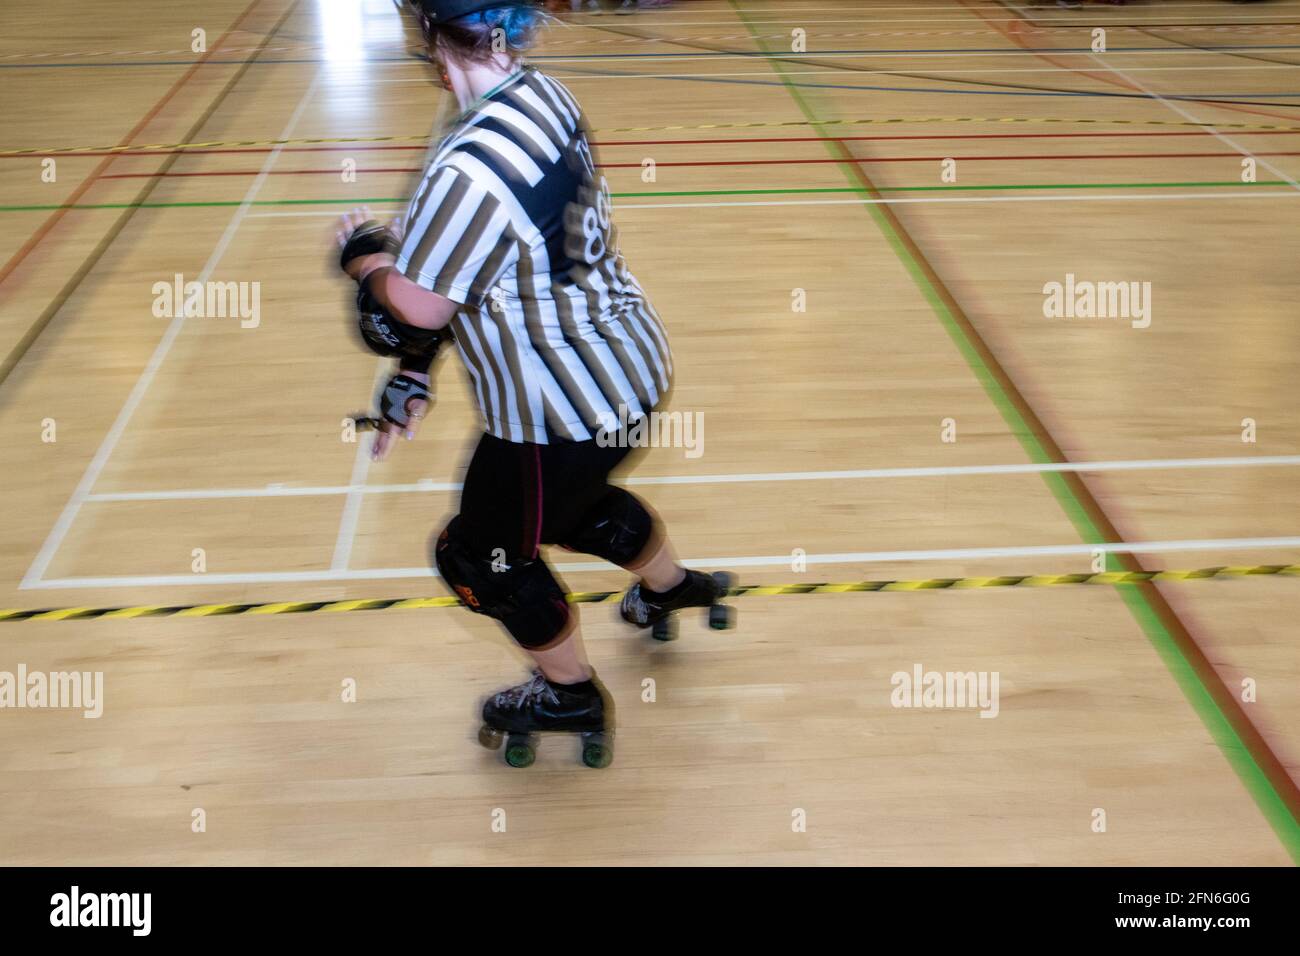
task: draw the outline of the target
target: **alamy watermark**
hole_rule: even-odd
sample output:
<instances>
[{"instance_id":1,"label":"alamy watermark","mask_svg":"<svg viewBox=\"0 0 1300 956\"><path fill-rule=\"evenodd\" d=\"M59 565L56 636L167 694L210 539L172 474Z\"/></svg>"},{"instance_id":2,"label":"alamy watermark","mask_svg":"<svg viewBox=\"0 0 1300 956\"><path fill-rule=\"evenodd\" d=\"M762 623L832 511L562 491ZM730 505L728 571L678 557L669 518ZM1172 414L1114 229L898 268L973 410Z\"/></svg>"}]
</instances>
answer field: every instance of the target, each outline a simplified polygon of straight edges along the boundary
<instances>
[{"instance_id":1,"label":"alamy watermark","mask_svg":"<svg viewBox=\"0 0 1300 956\"><path fill-rule=\"evenodd\" d=\"M83 718L96 719L102 715L104 702L103 688L104 672L54 672L28 671L26 664L19 664L16 672L0 671L0 709L83 709Z\"/></svg>"},{"instance_id":2,"label":"alamy watermark","mask_svg":"<svg viewBox=\"0 0 1300 956\"><path fill-rule=\"evenodd\" d=\"M1106 282L1078 281L1073 273L1067 273L1064 283L1052 281L1043 285L1042 292L1044 296L1043 313L1046 318L1113 319L1129 319L1133 328L1148 328L1152 319L1152 282Z\"/></svg>"},{"instance_id":3,"label":"alamy watermark","mask_svg":"<svg viewBox=\"0 0 1300 956\"><path fill-rule=\"evenodd\" d=\"M891 705L896 708L962 709L978 707L980 718L995 718L1000 710L999 694L1000 672L986 672L924 671L921 663L915 663L911 672L897 671L891 677Z\"/></svg>"},{"instance_id":4,"label":"alamy watermark","mask_svg":"<svg viewBox=\"0 0 1300 956\"><path fill-rule=\"evenodd\" d=\"M254 281L201 282L193 281L186 282L183 274L176 273L171 282L161 281L154 283L151 289L154 297L152 307L153 315L158 318L239 318L241 328L256 328L260 323L260 282Z\"/></svg>"},{"instance_id":5,"label":"alamy watermark","mask_svg":"<svg viewBox=\"0 0 1300 956\"><path fill-rule=\"evenodd\" d=\"M619 404L617 417L608 411L599 414L600 426L595 437L598 447L679 447L685 449L685 458L700 458L704 450L704 412L686 413L679 411L642 413L632 418L626 404Z\"/></svg>"},{"instance_id":6,"label":"alamy watermark","mask_svg":"<svg viewBox=\"0 0 1300 956\"><path fill-rule=\"evenodd\" d=\"M51 910L49 921L52 927L130 927L134 936L148 936L151 931L151 893L83 893L78 885L73 885L68 893L56 893L50 898Z\"/></svg>"}]
</instances>

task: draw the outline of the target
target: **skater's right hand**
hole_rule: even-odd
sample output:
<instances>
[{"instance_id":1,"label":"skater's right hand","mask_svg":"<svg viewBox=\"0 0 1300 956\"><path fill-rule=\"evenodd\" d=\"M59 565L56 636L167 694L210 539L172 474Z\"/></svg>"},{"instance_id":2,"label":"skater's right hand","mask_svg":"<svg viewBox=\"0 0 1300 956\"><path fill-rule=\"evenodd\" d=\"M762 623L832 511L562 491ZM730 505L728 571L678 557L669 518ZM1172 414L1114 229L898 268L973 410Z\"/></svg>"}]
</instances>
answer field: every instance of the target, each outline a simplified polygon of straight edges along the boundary
<instances>
[{"instance_id":1,"label":"skater's right hand","mask_svg":"<svg viewBox=\"0 0 1300 956\"><path fill-rule=\"evenodd\" d=\"M405 429L393 422L381 418L370 453L372 461L378 462L386 460L398 442L399 437L404 437L408 440L413 440L419 425L428 411L429 403L420 399L412 399L407 407L411 419ZM402 373L408 377L417 380L427 387L430 382L430 375L407 370Z\"/></svg>"}]
</instances>

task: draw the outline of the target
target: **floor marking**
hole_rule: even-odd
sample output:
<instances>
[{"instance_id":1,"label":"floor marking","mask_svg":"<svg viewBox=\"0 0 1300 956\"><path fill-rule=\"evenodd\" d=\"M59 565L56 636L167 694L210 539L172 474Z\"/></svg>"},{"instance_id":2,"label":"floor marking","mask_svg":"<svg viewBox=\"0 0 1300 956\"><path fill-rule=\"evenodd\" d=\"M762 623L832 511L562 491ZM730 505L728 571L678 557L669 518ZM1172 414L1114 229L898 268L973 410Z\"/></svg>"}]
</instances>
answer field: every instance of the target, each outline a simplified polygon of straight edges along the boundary
<instances>
[{"instance_id":1,"label":"floor marking","mask_svg":"<svg viewBox=\"0 0 1300 956\"><path fill-rule=\"evenodd\" d=\"M1270 576L1300 576L1300 565L1257 565L1178 570L948 578L734 586L728 589L727 597L930 591L1053 587L1089 585L1117 586L1156 581L1187 581ZM422 609L463 606L459 597L447 596L386 599L349 599L330 601L201 604L197 605L145 605L121 607L80 607L33 609L0 609L0 622L137 618L230 616L240 614L271 615L291 613L344 612L367 610ZM566 595L569 604L606 603L622 599L622 591L598 591L594 592L572 592Z\"/></svg>"},{"instance_id":2,"label":"floor marking","mask_svg":"<svg viewBox=\"0 0 1300 956\"><path fill-rule=\"evenodd\" d=\"M1098 555L1113 554L1290 549L1300 548L1300 536L1268 537L1068 544L803 554L799 560L806 564L864 564L921 561L958 561L1029 557L1082 557L1090 564ZM435 569L424 567L335 570L271 571L145 575L82 576L46 579L20 585L21 590L97 588L197 586L210 585L380 580L437 576ZM700 569L760 568L765 567L790 568L793 560L792 551L781 554L682 558L682 564ZM553 562L557 572L606 572L622 570L604 561Z\"/></svg>"},{"instance_id":3,"label":"floor marking","mask_svg":"<svg viewBox=\"0 0 1300 956\"><path fill-rule=\"evenodd\" d=\"M1072 472L1084 473L1219 468L1300 466L1300 455L1192 458L949 466L933 466L754 473L636 476L612 480L615 484L630 486L751 483L1033 474ZM281 482L261 488L211 489L181 489L150 491L93 493L86 496L86 501L103 502L228 499L406 493L450 492L462 489L461 482L422 481L413 483L371 484L355 481L351 485L295 486Z\"/></svg>"},{"instance_id":4,"label":"floor marking","mask_svg":"<svg viewBox=\"0 0 1300 956\"><path fill-rule=\"evenodd\" d=\"M128 208L115 218L71 268L52 296L15 339L0 363L0 386L5 382L89 275L100 263L104 255L135 216L135 208ZM6 281L36 248L50 236L69 210L96 185L101 175L116 159L115 154L108 154L77 182L71 192L61 203L51 206L53 213L42 221L0 267L0 284ZM199 63L190 67L145 114L122 139L121 145L127 145L161 114L164 108L196 73ZM248 67L240 66L227 80L188 127L185 138L192 137L200 131L246 73ZM215 52L257 6L254 0L213 46ZM267 34L264 43L274 36L297 7L299 0L294 0ZM150 180L135 195L135 202L147 200L155 190L159 180ZM176 161L176 156L168 156L161 164L162 171L169 169ZM200 64L208 58L209 53L200 58Z\"/></svg>"},{"instance_id":5,"label":"floor marking","mask_svg":"<svg viewBox=\"0 0 1300 956\"><path fill-rule=\"evenodd\" d=\"M1129 193L1121 194L1069 194L1042 196L942 197L820 200L756 201L617 204L616 210L668 208L716 208L729 207L867 205L895 205L947 203L1052 202L1200 200L1258 198L1289 198L1300 194L1292 192L1259 191L1250 193L1148 194Z\"/></svg>"},{"instance_id":6,"label":"floor marking","mask_svg":"<svg viewBox=\"0 0 1300 956\"><path fill-rule=\"evenodd\" d=\"M296 145L355 144L406 142L428 144L429 133L408 135L386 135L359 137L324 137L192 142L188 143L34 147L0 150L0 160L39 155L61 155L81 153L120 152L142 153L155 150L192 149L198 150L231 147L256 147ZM1228 129L1257 132L1278 131L1300 131L1300 126L1273 124L1180 122L1164 120L1142 120L1111 118L934 116L840 119L827 120L820 126L931 124L935 123L1054 124L1108 124L1130 126L1167 126ZM813 125L808 121L757 121L757 122L684 125L594 128L592 133L688 131L727 129L806 127Z\"/></svg>"},{"instance_id":7,"label":"floor marking","mask_svg":"<svg viewBox=\"0 0 1300 956\"><path fill-rule=\"evenodd\" d=\"M177 93L197 71L198 67L211 56L215 55L230 35L254 9L257 2L253 1L218 39L210 51L206 53L187 70L123 137L124 142L119 142L112 150L128 148L131 140L150 124ZM57 212L37 228L31 237L0 267L0 284L8 277L62 217L63 212ZM74 189L68 198L73 203L92 186L102 171L111 165L111 160L107 160L95 167Z\"/></svg>"},{"instance_id":8,"label":"floor marking","mask_svg":"<svg viewBox=\"0 0 1300 956\"><path fill-rule=\"evenodd\" d=\"M1136 20L1140 14L1130 13L1125 15L1129 22L1112 24L1103 19L1091 20L1038 18L1040 22L1034 29L1044 29L1043 24L1076 29L1086 34L1093 26L1121 27L1172 26L1180 25L1199 26L1214 26L1229 21L1238 26L1275 25L1271 18L1277 14L1247 15L1213 14L1202 23L1188 23L1198 18L1190 15L1180 15L1177 19L1153 20ZM801 16L797 19L755 20L754 24L777 26L795 24L800 26L834 24L876 25L890 23L951 23L969 26L970 17L911 17L891 18L808 20ZM735 20L730 21L657 22L658 27L679 26L718 26L735 27ZM598 28L608 21L586 20L573 25L581 27ZM989 22L1021 22L1019 18L997 18ZM693 11L677 10L678 14L696 12L703 14L710 11ZM1280 25L1294 25L1294 21L1287 21ZM986 8L995 9L992 5L982 5Z\"/></svg>"},{"instance_id":9,"label":"floor marking","mask_svg":"<svg viewBox=\"0 0 1300 956\"><path fill-rule=\"evenodd\" d=\"M706 79L714 77L767 77L780 75L770 70L748 70L680 73L658 73L570 74L554 73L554 77L567 83L590 81L605 83L612 80L643 79ZM1300 63L1294 64L1261 64L1246 66L1221 66L1209 65L1130 68L1124 72L1234 72L1293 70L1300 69ZM1029 68L926 69L927 73L939 78L946 76L979 76L1001 74L1076 73L1068 67L1033 67ZM372 80L377 85L428 84L426 79L397 78ZM842 70L793 70L788 74L795 77L844 74ZM899 70L864 70L854 70L854 76L894 76Z\"/></svg>"},{"instance_id":10,"label":"floor marking","mask_svg":"<svg viewBox=\"0 0 1300 956\"><path fill-rule=\"evenodd\" d=\"M357 435L353 468L342 513L331 566L331 570L345 570L348 565L364 499L367 492L366 481L371 461L371 443L366 436ZM370 394L376 394L391 373L391 361L380 357L376 363Z\"/></svg>"},{"instance_id":11,"label":"floor marking","mask_svg":"<svg viewBox=\"0 0 1300 956\"><path fill-rule=\"evenodd\" d=\"M1101 194L1066 194L1039 196L1007 195L988 197L910 197L868 199L781 200L640 203L617 203L615 207L620 213L627 210L756 207L863 205L892 205L956 203L1046 202L1215 200L1285 198L1294 198L1299 195L1293 191L1253 190L1249 192L1148 194L1137 193ZM258 212L248 215L249 219L284 218L338 217L337 211ZM401 209L392 209L382 214L398 214Z\"/></svg>"},{"instance_id":12,"label":"floor marking","mask_svg":"<svg viewBox=\"0 0 1300 956\"><path fill-rule=\"evenodd\" d=\"M1082 191L1104 189L1145 190L1228 188L1245 195L1262 191L1271 186L1289 185L1285 180L1264 180L1248 183L1237 180L1224 181L1060 183L998 183L983 185L882 186L874 190L879 193L953 193L965 195L976 192L1010 192L1058 190L1077 190ZM861 193L859 189L848 187L784 187L729 189L710 189L615 192L611 194L619 209L638 207L622 203L626 199L722 196L791 195ZM331 207L335 208L362 205L374 207L406 201L398 197L344 197L340 198L255 200L251 206ZM126 208L215 208L242 205L238 200L206 200L202 201L85 204L75 208L88 210ZM0 206L0 212L16 213L47 207L41 206ZM874 196L871 205L889 205L896 201ZM1050 195L1039 199L1058 199L1061 195Z\"/></svg>"},{"instance_id":13,"label":"floor marking","mask_svg":"<svg viewBox=\"0 0 1300 956\"><path fill-rule=\"evenodd\" d=\"M1090 48L1028 47L1013 50L988 48L969 49L900 50L883 50L879 49L788 52L773 54L743 51L729 51L710 53L601 53L566 55L541 55L531 58L549 66L573 63L582 64L605 60L635 60L639 62L698 62L770 59L798 62L801 58L930 60L937 59L1023 58L1048 53L1063 57L1095 57ZM1254 50L1295 50L1296 44L1237 44L1200 47L1130 47L1108 48L1106 56L1205 56L1220 52L1242 52ZM370 61L375 65L404 66L409 64L422 65L417 59L396 61ZM797 75L801 71L793 70L790 75ZM428 77L420 82L432 83Z\"/></svg>"},{"instance_id":14,"label":"floor marking","mask_svg":"<svg viewBox=\"0 0 1300 956\"><path fill-rule=\"evenodd\" d=\"M1108 63L1096 54L1089 54L1089 58L1116 76L1125 80L1167 108L1189 121L1201 123L1191 112L1174 102L1166 98L1138 80L1129 76L1130 71L1123 71ZM1300 183L1265 158L1257 158L1258 165L1268 170L1276 176L1290 184L1295 189L1300 191ZM1246 158L1255 158L1248 150L1227 136L1217 131L1212 124L1207 124L1206 129L1218 139Z\"/></svg>"},{"instance_id":15,"label":"floor marking","mask_svg":"<svg viewBox=\"0 0 1300 956\"><path fill-rule=\"evenodd\" d=\"M547 50L553 45L604 45L620 43L672 43L750 39L749 34L698 34L678 36L645 36L589 37L584 39L557 36L553 33L544 37L542 47ZM59 52L51 51L30 51L0 55L0 61L22 59L52 59L82 56L154 56L191 54L190 48L141 51L112 50ZM818 39L932 36L987 36L987 30L923 30L919 31L879 31L839 33L814 32L809 35ZM1299 22L1289 24L1193 25L1169 25L1161 28L1166 32L1261 32L1261 27L1267 26L1269 34L1285 27L1300 27ZM261 48L238 48L222 49L221 53L293 53L320 52L326 48L322 43ZM1086 32L1086 26L1035 28L1039 33L1073 33ZM407 53L403 46L380 47L368 51L372 53ZM762 35L766 39L788 39L788 33ZM1107 28L1136 30L1142 27L1134 25L1116 25Z\"/></svg>"},{"instance_id":16,"label":"floor marking","mask_svg":"<svg viewBox=\"0 0 1300 956\"><path fill-rule=\"evenodd\" d=\"M1224 757L1294 861L1300 862L1300 788L1244 709L1233 688L1228 686L1156 584L1143 583L1119 589L1119 596ZM874 221L1009 428L1032 461L1065 460L1063 451L905 226L889 207L868 207ZM1088 542L1115 542L1123 537L1100 503L1078 475L1043 475L1044 480L1078 534ZM827 141L827 150L846 159L843 169L850 182L856 182L870 198L879 198L879 190L843 143ZM818 120L798 85L783 77L785 88L807 120ZM1141 562L1127 553L1108 559L1108 567L1142 572Z\"/></svg>"},{"instance_id":17,"label":"floor marking","mask_svg":"<svg viewBox=\"0 0 1300 956\"><path fill-rule=\"evenodd\" d=\"M184 325L185 318L183 309L170 323L97 451L23 579L21 587L38 586L94 485ZM206 283L219 263L257 195L268 178L267 174L281 153L277 150L269 154L259 175L250 186L196 280L200 284ZM323 73L318 70L281 134L286 137L291 135L317 88Z\"/></svg>"}]
</instances>

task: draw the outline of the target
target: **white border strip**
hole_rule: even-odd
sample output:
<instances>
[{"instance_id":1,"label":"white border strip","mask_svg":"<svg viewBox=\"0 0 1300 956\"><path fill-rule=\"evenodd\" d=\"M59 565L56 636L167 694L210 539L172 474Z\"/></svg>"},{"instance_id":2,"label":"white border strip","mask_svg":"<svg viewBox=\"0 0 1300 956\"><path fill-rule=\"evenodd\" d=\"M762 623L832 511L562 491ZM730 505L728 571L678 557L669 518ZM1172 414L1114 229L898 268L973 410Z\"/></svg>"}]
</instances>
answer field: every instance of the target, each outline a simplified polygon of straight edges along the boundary
<instances>
[{"instance_id":1,"label":"white border strip","mask_svg":"<svg viewBox=\"0 0 1300 956\"><path fill-rule=\"evenodd\" d=\"M365 494L367 490L366 481L370 466L373 443L357 434L357 446L350 483L346 490L347 498L343 507L331 566L332 570L344 570L348 567ZM376 394L389 373L390 361L380 357L377 361L371 392Z\"/></svg>"},{"instance_id":2,"label":"white border strip","mask_svg":"<svg viewBox=\"0 0 1300 956\"><path fill-rule=\"evenodd\" d=\"M1281 456L1226 457L958 466L929 466L842 470L650 476L636 476L613 481L627 486L743 483L1031 474L1071 472L1077 473L1183 469L1288 466L1300 466L1300 455ZM414 483L386 484L362 484L293 487L278 483L259 488L213 489L187 489L87 494L84 500L98 502L226 499L398 493L444 492L460 490L462 483L424 480Z\"/></svg>"},{"instance_id":3,"label":"white border strip","mask_svg":"<svg viewBox=\"0 0 1300 956\"><path fill-rule=\"evenodd\" d=\"M1098 553L1163 553L1170 552L1300 548L1300 536L1292 537L1212 539L1110 543L1105 545L1079 544L810 554L800 558L807 564L850 564L950 560L975 560L1012 557L1085 556L1092 560ZM261 572L73 577L45 580L22 585L22 589L150 587L371 580L436 577L436 571L427 567L344 570L314 570L283 572ZM793 559L790 553L776 555L687 558L681 562L695 568L790 567ZM561 572L614 571L622 570L603 561L555 563L554 567Z\"/></svg>"}]
</instances>

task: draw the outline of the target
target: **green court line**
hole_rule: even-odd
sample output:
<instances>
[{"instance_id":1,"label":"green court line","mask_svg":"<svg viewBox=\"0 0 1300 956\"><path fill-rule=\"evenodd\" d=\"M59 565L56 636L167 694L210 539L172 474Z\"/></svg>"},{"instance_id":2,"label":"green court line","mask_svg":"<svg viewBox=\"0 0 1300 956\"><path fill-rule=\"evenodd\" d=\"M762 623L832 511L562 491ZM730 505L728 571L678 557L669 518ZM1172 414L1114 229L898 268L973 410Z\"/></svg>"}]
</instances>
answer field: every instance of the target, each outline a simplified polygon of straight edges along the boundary
<instances>
[{"instance_id":1,"label":"green court line","mask_svg":"<svg viewBox=\"0 0 1300 956\"><path fill-rule=\"evenodd\" d=\"M1123 600L1185 696L1293 860L1300 865L1300 824L1242 739L1143 592L1136 585L1118 585ZM1050 461L1050 456L970 341L940 295L875 203L864 205L957 346L966 361L1031 460L1037 463ZM1061 474L1046 473L1042 476L1085 542L1104 546L1105 539ZM797 86L790 83L780 59L774 59L735 0L727 2L748 31L811 126L822 136L827 136L822 123L808 105ZM851 190L871 199L868 191L855 183ZM836 159L831 142L825 142L828 152ZM842 163L836 167L849 176ZM1108 568L1113 556L1107 555Z\"/></svg>"},{"instance_id":2,"label":"green court line","mask_svg":"<svg viewBox=\"0 0 1300 956\"><path fill-rule=\"evenodd\" d=\"M1283 181L1268 180L1251 183L1234 181L1088 183L1011 184L877 187L880 192L947 192L972 191L1194 188L1219 187L1250 188L1291 185ZM627 192L612 193L612 198L636 198L848 193L862 194L861 188L854 186L815 188L808 187ZM88 203L70 205L68 209L89 210L135 208L174 208L229 207L243 205L241 200L128 203ZM368 198L338 198L255 200L249 206L336 205L358 205L388 203L406 204L410 197L372 197ZM28 205L0 205L0 212L48 211L63 208L62 204L32 204Z\"/></svg>"}]
</instances>

